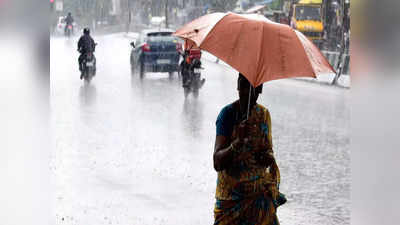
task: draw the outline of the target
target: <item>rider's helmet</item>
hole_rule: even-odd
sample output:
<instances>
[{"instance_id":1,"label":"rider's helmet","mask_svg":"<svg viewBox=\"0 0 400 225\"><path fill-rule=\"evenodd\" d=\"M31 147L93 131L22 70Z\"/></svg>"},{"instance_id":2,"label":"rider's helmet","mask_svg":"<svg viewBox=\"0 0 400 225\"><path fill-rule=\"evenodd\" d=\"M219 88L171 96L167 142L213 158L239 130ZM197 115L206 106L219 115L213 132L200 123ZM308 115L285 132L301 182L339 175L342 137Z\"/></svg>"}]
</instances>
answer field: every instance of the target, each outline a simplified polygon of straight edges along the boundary
<instances>
[{"instance_id":1,"label":"rider's helmet","mask_svg":"<svg viewBox=\"0 0 400 225\"><path fill-rule=\"evenodd\" d=\"M85 35L89 35L90 33L90 29L89 28L85 28L84 27L83 32Z\"/></svg>"}]
</instances>

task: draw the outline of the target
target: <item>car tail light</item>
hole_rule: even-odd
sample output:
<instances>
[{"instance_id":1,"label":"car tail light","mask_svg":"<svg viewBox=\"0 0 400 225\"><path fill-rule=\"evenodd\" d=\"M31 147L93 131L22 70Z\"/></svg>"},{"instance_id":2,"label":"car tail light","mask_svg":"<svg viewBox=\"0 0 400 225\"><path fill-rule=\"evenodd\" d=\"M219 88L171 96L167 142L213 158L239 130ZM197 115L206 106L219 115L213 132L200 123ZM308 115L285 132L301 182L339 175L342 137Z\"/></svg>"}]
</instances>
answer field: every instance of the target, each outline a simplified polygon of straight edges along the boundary
<instances>
[{"instance_id":1,"label":"car tail light","mask_svg":"<svg viewBox=\"0 0 400 225\"><path fill-rule=\"evenodd\" d=\"M150 51L150 47L146 42L144 45L143 43L142 50L144 52L149 52Z\"/></svg>"}]
</instances>

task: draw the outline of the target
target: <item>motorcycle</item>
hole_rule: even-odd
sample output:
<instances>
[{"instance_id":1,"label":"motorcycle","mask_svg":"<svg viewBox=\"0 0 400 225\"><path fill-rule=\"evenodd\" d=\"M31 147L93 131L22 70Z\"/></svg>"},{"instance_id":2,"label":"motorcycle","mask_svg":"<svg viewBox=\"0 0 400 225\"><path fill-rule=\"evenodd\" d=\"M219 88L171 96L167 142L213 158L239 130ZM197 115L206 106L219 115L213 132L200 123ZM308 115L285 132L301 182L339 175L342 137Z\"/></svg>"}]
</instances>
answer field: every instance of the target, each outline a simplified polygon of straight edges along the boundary
<instances>
[{"instance_id":1,"label":"motorcycle","mask_svg":"<svg viewBox=\"0 0 400 225\"><path fill-rule=\"evenodd\" d=\"M184 95L186 99L191 92L195 98L197 98L199 94L199 89L203 86L205 82L205 81L204 77L202 80L201 75L201 70L204 69L200 66L202 65L200 59L201 53L199 54L194 54L189 51L186 51L183 55L184 60L181 62L180 67L180 73L182 77L182 84L184 91Z\"/></svg>"},{"instance_id":2,"label":"motorcycle","mask_svg":"<svg viewBox=\"0 0 400 225\"><path fill-rule=\"evenodd\" d=\"M91 52L87 52L89 53L86 53L82 61L82 66L81 64L82 70L82 78L83 78L85 82L89 83L91 80L96 74L96 59L93 53Z\"/></svg>"}]
</instances>

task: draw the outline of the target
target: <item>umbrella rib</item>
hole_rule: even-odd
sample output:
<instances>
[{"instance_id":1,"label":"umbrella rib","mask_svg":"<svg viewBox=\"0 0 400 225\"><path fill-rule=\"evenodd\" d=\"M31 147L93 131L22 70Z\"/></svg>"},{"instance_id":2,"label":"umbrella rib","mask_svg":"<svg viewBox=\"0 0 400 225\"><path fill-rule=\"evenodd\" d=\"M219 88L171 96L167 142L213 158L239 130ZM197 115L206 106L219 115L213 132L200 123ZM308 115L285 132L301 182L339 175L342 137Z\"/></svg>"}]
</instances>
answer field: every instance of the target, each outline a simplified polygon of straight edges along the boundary
<instances>
[{"instance_id":1,"label":"umbrella rib","mask_svg":"<svg viewBox=\"0 0 400 225\"><path fill-rule=\"evenodd\" d=\"M336 72L330 64L326 59L324 55L319 51L315 52L311 51L310 54L311 54L309 57L309 51L306 50L306 46L304 44L303 46L306 52L308 58L309 58L313 58L314 63L321 65L322 62L320 61L322 60L330 67L328 68L332 71L331 72L337 73ZM314 68L311 64L313 70L315 73L315 78L318 73L322 72L321 70L315 69ZM318 54L319 58L317 56L317 59L319 59L318 62L315 62L313 57L313 54ZM311 59L310 60L309 59L310 63L311 63ZM309 47L308 48L309 50Z\"/></svg>"},{"instance_id":2,"label":"umbrella rib","mask_svg":"<svg viewBox=\"0 0 400 225\"><path fill-rule=\"evenodd\" d=\"M236 35L236 40L235 38L233 46L237 46L237 44L240 39L240 35ZM241 31L237 33L241 34L242 33L243 25L244 24L241 24L239 30ZM231 58L233 55L230 55Z\"/></svg>"},{"instance_id":3,"label":"umbrella rib","mask_svg":"<svg viewBox=\"0 0 400 225\"><path fill-rule=\"evenodd\" d=\"M260 22L262 21L256 23L259 25L261 25L262 30L261 34L260 41L261 42L259 46L260 46L260 50L258 51L257 62L257 71L255 82L253 85L255 88L259 83L263 83L262 82L258 73L261 72L260 69L261 68L264 66L263 64L260 63L261 59L261 49L263 49L265 43L264 42L264 38L265 31L264 33L265 26L264 22ZM267 68L268 68L268 65L265 65ZM264 61L263 63L265 63Z\"/></svg>"},{"instance_id":4,"label":"umbrella rib","mask_svg":"<svg viewBox=\"0 0 400 225\"><path fill-rule=\"evenodd\" d=\"M304 50L304 54L307 56L305 57L309 60L306 60L311 69L313 73L314 77L318 77L315 75L317 75L311 63L311 60L308 55L306 51L307 51L305 47L302 42L298 36L296 32L296 30L290 30L296 34L294 35L298 38L294 39L298 42L300 42L300 47L301 45Z\"/></svg>"},{"instance_id":5,"label":"umbrella rib","mask_svg":"<svg viewBox=\"0 0 400 225\"><path fill-rule=\"evenodd\" d=\"M286 50L285 52L283 47L282 40L282 35L281 31L283 30L279 29L278 33L279 39L278 38L279 48L282 53L281 56L281 69L283 72L283 74L286 74Z\"/></svg>"}]
</instances>

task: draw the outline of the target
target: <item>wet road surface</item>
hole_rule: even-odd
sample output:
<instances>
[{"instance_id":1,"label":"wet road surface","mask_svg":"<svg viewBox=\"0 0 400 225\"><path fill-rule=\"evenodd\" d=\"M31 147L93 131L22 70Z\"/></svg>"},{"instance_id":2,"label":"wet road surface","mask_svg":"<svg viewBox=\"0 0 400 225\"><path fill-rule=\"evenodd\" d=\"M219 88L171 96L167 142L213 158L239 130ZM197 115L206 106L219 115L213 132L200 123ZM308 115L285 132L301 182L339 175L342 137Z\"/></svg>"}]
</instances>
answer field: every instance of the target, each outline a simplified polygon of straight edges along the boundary
<instances>
[{"instance_id":1,"label":"wet road surface","mask_svg":"<svg viewBox=\"0 0 400 225\"><path fill-rule=\"evenodd\" d=\"M191 96L185 100L180 82L176 74L171 80L166 73L149 73L140 81L138 74L131 75L129 60L130 49L129 40L120 33L106 36L93 37L98 44L95 54L97 58L97 75L89 85L85 85L79 78L76 47L77 39L51 38L51 109L54 153L51 167L54 174L56 195L55 202L56 224L175 224L212 224L215 188L217 175L213 168L212 157L215 138L215 120L221 108L237 99L236 83L237 73L227 66L203 59L205 83L197 100ZM281 172L281 191L287 195L288 202L277 211L282 224L311 225L350 224L350 188L349 115L349 90L296 80L283 80L266 83L258 102L267 107L271 112L274 149Z\"/></svg>"}]
</instances>

